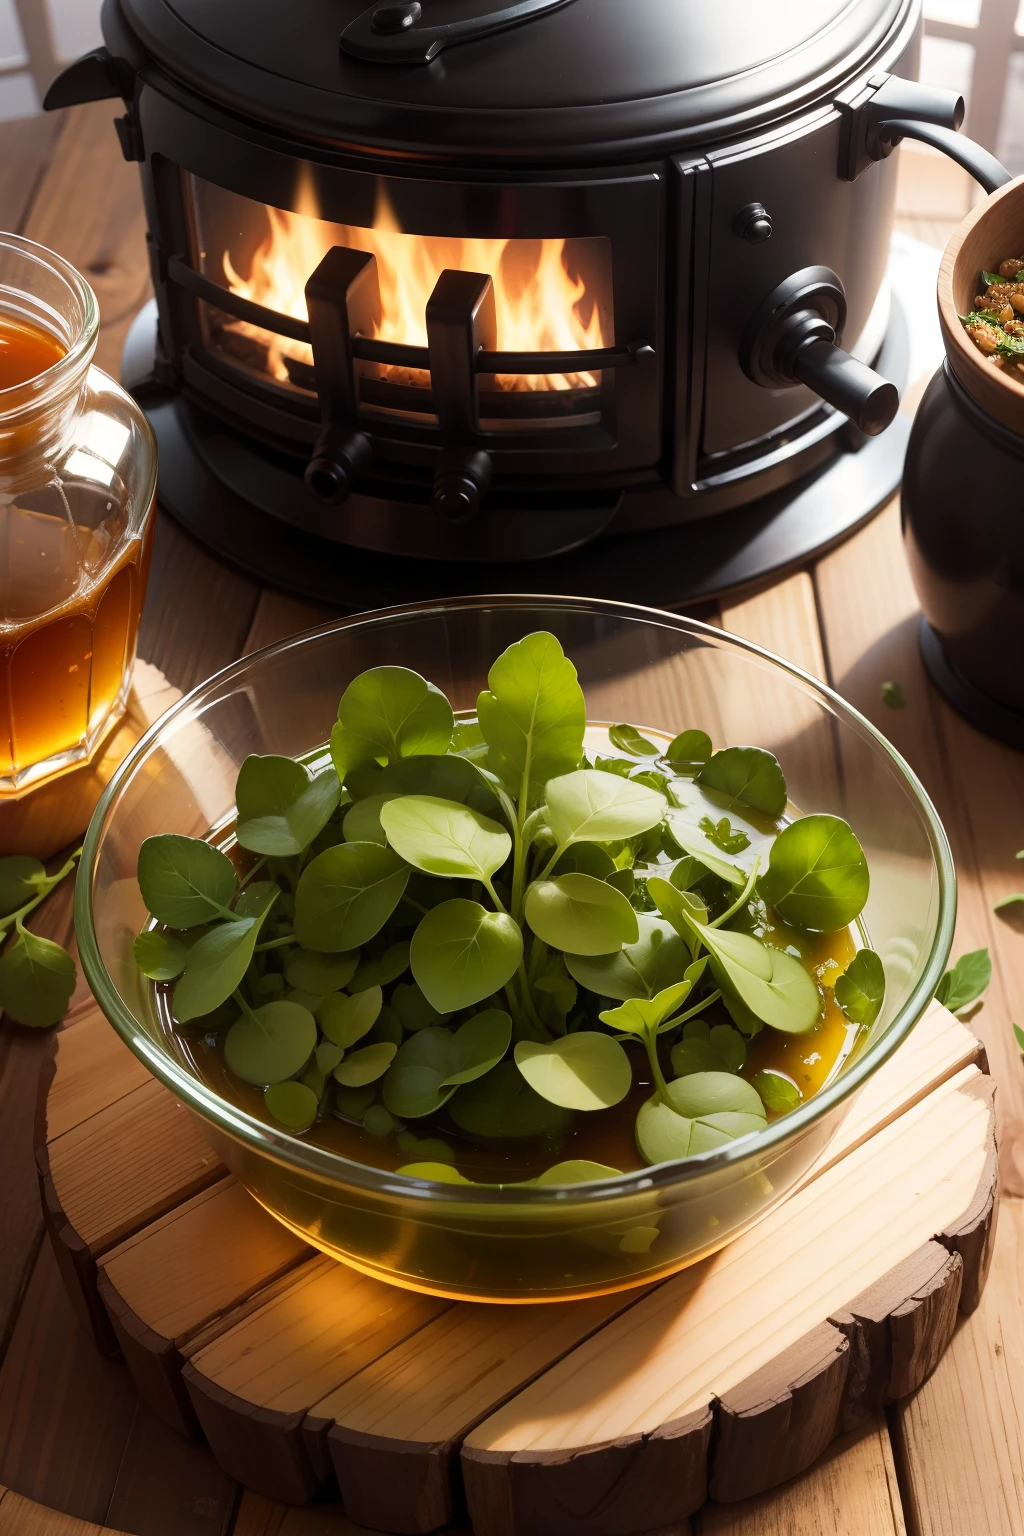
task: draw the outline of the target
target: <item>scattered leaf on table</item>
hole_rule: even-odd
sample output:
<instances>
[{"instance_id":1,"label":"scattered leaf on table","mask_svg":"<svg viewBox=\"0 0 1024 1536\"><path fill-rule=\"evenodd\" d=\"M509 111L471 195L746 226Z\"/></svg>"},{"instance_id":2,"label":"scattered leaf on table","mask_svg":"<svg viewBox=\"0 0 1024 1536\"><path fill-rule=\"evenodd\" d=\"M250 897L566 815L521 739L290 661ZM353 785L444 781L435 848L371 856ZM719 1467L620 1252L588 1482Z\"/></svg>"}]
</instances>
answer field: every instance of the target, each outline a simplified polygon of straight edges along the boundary
<instances>
[{"instance_id":1,"label":"scattered leaf on table","mask_svg":"<svg viewBox=\"0 0 1024 1536\"><path fill-rule=\"evenodd\" d=\"M17 1022L29 1028L49 1028L63 1017L75 987L77 974L74 959L60 944L24 929L0 957L0 1010Z\"/></svg>"},{"instance_id":2,"label":"scattered leaf on table","mask_svg":"<svg viewBox=\"0 0 1024 1536\"><path fill-rule=\"evenodd\" d=\"M317 1033L315 1019L305 1008L284 999L267 1003L241 1016L229 1029L224 1041L224 1054L228 1067L245 1081L261 1086L282 1082L302 1071L317 1046Z\"/></svg>"},{"instance_id":3,"label":"scattered leaf on table","mask_svg":"<svg viewBox=\"0 0 1024 1536\"><path fill-rule=\"evenodd\" d=\"M295 895L295 932L302 947L321 952L340 952L358 948L379 932L401 899L410 875L410 867L391 849L371 842L342 844L331 848L314 858L302 872Z\"/></svg>"},{"instance_id":4,"label":"scattered leaf on table","mask_svg":"<svg viewBox=\"0 0 1024 1536\"><path fill-rule=\"evenodd\" d=\"M517 1042L514 1054L517 1067L534 1091L550 1102L564 1108L589 1111L611 1107L621 1101L629 1091L633 1079L629 1059L620 1043L609 1036L595 1031L580 1030L546 1044L524 1040Z\"/></svg>"},{"instance_id":5,"label":"scattered leaf on table","mask_svg":"<svg viewBox=\"0 0 1024 1536\"><path fill-rule=\"evenodd\" d=\"M1024 1030L1015 1021L1012 1025L1014 1036L1017 1044L1022 1053L1024 1053Z\"/></svg>"},{"instance_id":6,"label":"scattered leaf on table","mask_svg":"<svg viewBox=\"0 0 1024 1536\"><path fill-rule=\"evenodd\" d=\"M637 916L626 896L612 885L589 874L569 874L532 883L527 889L524 907L524 918L536 936L557 949L583 955L607 954L618 950L623 943L635 943L639 937Z\"/></svg>"},{"instance_id":7,"label":"scattered leaf on table","mask_svg":"<svg viewBox=\"0 0 1024 1536\"><path fill-rule=\"evenodd\" d=\"M986 947L965 954L958 959L952 968L946 971L940 981L935 995L937 1000L955 1014L962 1012L981 997L991 982L992 969L991 958Z\"/></svg>"},{"instance_id":8,"label":"scattered leaf on table","mask_svg":"<svg viewBox=\"0 0 1024 1536\"><path fill-rule=\"evenodd\" d=\"M176 834L159 834L145 839L140 848L137 871L140 889L148 910L159 921L177 929L187 929L210 921L223 913L230 903L236 888L236 870L225 854L205 841Z\"/></svg>"},{"instance_id":9,"label":"scattered leaf on table","mask_svg":"<svg viewBox=\"0 0 1024 1536\"><path fill-rule=\"evenodd\" d=\"M38 859L27 855L8 855L0 858L0 919L18 910L37 896L47 883L45 867Z\"/></svg>"},{"instance_id":10,"label":"scattered leaf on table","mask_svg":"<svg viewBox=\"0 0 1024 1536\"><path fill-rule=\"evenodd\" d=\"M905 707L906 703L906 698L900 683L892 681L886 681L881 684L881 695L883 704L887 707L897 709Z\"/></svg>"}]
</instances>

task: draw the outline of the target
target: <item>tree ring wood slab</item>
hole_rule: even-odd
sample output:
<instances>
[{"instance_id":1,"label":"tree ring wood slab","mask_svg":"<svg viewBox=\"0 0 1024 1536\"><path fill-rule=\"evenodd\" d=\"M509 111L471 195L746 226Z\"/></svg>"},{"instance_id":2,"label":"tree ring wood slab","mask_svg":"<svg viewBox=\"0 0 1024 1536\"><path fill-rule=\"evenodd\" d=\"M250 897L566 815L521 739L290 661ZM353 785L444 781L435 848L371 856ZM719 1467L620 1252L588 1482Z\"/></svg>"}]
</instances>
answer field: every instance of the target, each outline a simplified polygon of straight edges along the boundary
<instances>
[{"instance_id":1,"label":"tree ring wood slab","mask_svg":"<svg viewBox=\"0 0 1024 1536\"><path fill-rule=\"evenodd\" d=\"M318 1255L259 1207L210 1152L195 1121L138 1064L94 1008L60 1033L37 1148L48 1229L80 1316L104 1349L120 1348L144 1400L181 1434L204 1433L224 1470L266 1497L303 1504L336 1477L350 1521L395 1534L440 1531L468 1512L476 1536L626 1536L683 1522L708 1497L729 1502L760 1493L810 1466L834 1438L920 1386L951 1340L957 1317L978 1305L990 1258L996 1210L996 1158L992 1090L978 1042L968 1028L935 1004L901 1048L869 1081L824 1155L795 1192L756 1227L710 1258L652 1287L582 1301L521 1308L455 1302L390 1287Z\"/></svg>"}]
</instances>

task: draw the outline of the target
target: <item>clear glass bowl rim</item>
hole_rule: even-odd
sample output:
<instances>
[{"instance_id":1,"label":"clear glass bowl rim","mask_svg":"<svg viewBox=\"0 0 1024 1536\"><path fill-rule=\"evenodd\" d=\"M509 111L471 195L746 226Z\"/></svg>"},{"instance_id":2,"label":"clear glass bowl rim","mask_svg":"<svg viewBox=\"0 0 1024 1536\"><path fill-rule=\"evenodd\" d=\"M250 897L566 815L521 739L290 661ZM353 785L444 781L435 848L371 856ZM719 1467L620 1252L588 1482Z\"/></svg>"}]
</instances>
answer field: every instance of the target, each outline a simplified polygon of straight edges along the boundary
<instances>
[{"instance_id":1,"label":"clear glass bowl rim","mask_svg":"<svg viewBox=\"0 0 1024 1536\"><path fill-rule=\"evenodd\" d=\"M61 358L28 381L0 389L0 419L9 414L14 414L28 404L38 405L61 391L90 360L96 348L99 326L99 309L93 289L79 271L67 260L45 246L13 233L1 232L0 247L5 246L28 259L37 261L66 283L81 304L82 320L78 335Z\"/></svg>"},{"instance_id":2,"label":"clear glass bowl rim","mask_svg":"<svg viewBox=\"0 0 1024 1536\"><path fill-rule=\"evenodd\" d=\"M951 849L943 826L926 790L907 762L869 720L820 680L755 643L694 619L655 608L609 600L550 595L498 594L444 599L379 608L311 628L249 654L217 672L174 704L146 733L118 767L99 800L86 833L75 886L74 913L76 937L85 974L97 1002L124 1042L174 1094L225 1134L244 1141L258 1153L297 1167L317 1178L387 1196L475 1206L484 1203L522 1209L594 1203L686 1184L714 1172L758 1158L804 1131L850 1096L900 1045L933 996L950 954L956 913L956 879ZM143 1035L133 1013L124 1004L100 956L92 913L92 872L106 818L124 781L169 723L192 708L208 692L240 679L261 659L281 655L327 633L384 624L397 619L497 607L574 609L666 625L767 661L808 687L822 702L866 734L889 759L912 792L926 825L939 883L939 908L934 941L920 981L882 1036L835 1081L760 1132L714 1151L589 1183L563 1186L460 1185L423 1180L364 1165L279 1131L232 1105L187 1073Z\"/></svg>"}]
</instances>

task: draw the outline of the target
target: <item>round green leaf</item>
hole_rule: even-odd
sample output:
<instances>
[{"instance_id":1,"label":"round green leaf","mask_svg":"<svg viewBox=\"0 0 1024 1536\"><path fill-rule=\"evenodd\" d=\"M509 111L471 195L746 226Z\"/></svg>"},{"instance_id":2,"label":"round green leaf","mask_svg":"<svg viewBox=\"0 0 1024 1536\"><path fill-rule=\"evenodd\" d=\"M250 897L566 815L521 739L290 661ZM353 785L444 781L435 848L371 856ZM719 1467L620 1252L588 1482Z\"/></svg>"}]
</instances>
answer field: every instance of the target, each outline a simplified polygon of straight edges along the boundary
<instances>
[{"instance_id":1,"label":"round green leaf","mask_svg":"<svg viewBox=\"0 0 1024 1536\"><path fill-rule=\"evenodd\" d=\"M643 735L635 726L628 724L616 724L609 728L608 736L613 746L635 757L657 757L660 753L660 748Z\"/></svg>"},{"instance_id":2,"label":"round green leaf","mask_svg":"<svg viewBox=\"0 0 1024 1536\"><path fill-rule=\"evenodd\" d=\"M316 1017L321 1030L327 1039L347 1050L370 1031L380 1014L382 1005L382 995L380 987L373 987L354 995L334 993L324 998L316 1012Z\"/></svg>"},{"instance_id":3,"label":"round green leaf","mask_svg":"<svg viewBox=\"0 0 1024 1536\"><path fill-rule=\"evenodd\" d=\"M408 971L409 964L410 944L408 940L401 940L388 946L378 958L365 958L359 965L348 986L348 990L353 993L376 986L384 987Z\"/></svg>"},{"instance_id":4,"label":"round green leaf","mask_svg":"<svg viewBox=\"0 0 1024 1536\"><path fill-rule=\"evenodd\" d=\"M391 849L369 842L337 845L314 858L302 872L295 895L295 932L303 948L334 953L358 948L379 932L400 901L409 877L409 866Z\"/></svg>"},{"instance_id":5,"label":"round green leaf","mask_svg":"<svg viewBox=\"0 0 1024 1536\"><path fill-rule=\"evenodd\" d=\"M290 952L285 966L285 976L291 987L322 995L337 991L347 986L354 976L359 960L359 951L335 954L326 954L297 949Z\"/></svg>"},{"instance_id":6,"label":"round green leaf","mask_svg":"<svg viewBox=\"0 0 1024 1536\"><path fill-rule=\"evenodd\" d=\"M747 746L727 748L713 754L697 775L697 782L706 788L715 790L740 804L776 819L784 813L787 803L787 785L779 762L770 752L758 747Z\"/></svg>"},{"instance_id":7,"label":"round green leaf","mask_svg":"<svg viewBox=\"0 0 1024 1536\"><path fill-rule=\"evenodd\" d=\"M477 902L455 898L432 909L420 922L412 939L410 957L413 976L430 1003L441 1013L450 1013L473 1005L501 989L512 978L522 958L523 940L517 924L504 913L490 912Z\"/></svg>"},{"instance_id":8,"label":"round green leaf","mask_svg":"<svg viewBox=\"0 0 1024 1536\"><path fill-rule=\"evenodd\" d=\"M399 798L400 791L370 794L357 801L347 810L343 822L344 837L346 842L373 842L385 846L388 840L381 823L380 814L382 807L393 799Z\"/></svg>"},{"instance_id":9,"label":"round green leaf","mask_svg":"<svg viewBox=\"0 0 1024 1536\"><path fill-rule=\"evenodd\" d=\"M428 1027L407 1038L399 1047L383 1084L384 1102L391 1113L399 1118L409 1120L421 1118L438 1110L454 1093L455 1085L446 1085L446 1079L455 1062L454 1037L448 1030Z\"/></svg>"},{"instance_id":10,"label":"round green leaf","mask_svg":"<svg viewBox=\"0 0 1024 1536\"><path fill-rule=\"evenodd\" d=\"M306 1130L314 1123L318 1109L318 1097L308 1085L293 1081L285 1081L271 1084L265 1089L264 1101L269 1112L277 1121L292 1131L299 1132Z\"/></svg>"},{"instance_id":11,"label":"round green leaf","mask_svg":"<svg viewBox=\"0 0 1024 1536\"><path fill-rule=\"evenodd\" d=\"M288 1001L282 1000L267 1003L239 1018L228 1031L224 1041L224 1053L227 1066L238 1076L250 1083L264 1085L281 1082L300 1073L313 1053L317 1042L316 1022L308 1010Z\"/></svg>"},{"instance_id":12,"label":"round green leaf","mask_svg":"<svg viewBox=\"0 0 1024 1536\"><path fill-rule=\"evenodd\" d=\"M598 844L582 843L570 846L562 853L553 869L552 874L556 877L571 873L585 874L600 880L606 879L615 872L616 866L608 852Z\"/></svg>"},{"instance_id":13,"label":"round green leaf","mask_svg":"<svg viewBox=\"0 0 1024 1536\"><path fill-rule=\"evenodd\" d=\"M342 1118L361 1125L365 1112L375 1100L377 1089L372 1083L361 1087L346 1087L336 1083L333 1090L333 1111Z\"/></svg>"},{"instance_id":14,"label":"round green leaf","mask_svg":"<svg viewBox=\"0 0 1024 1536\"><path fill-rule=\"evenodd\" d=\"M39 895L41 889L46 886L47 878L44 866L38 859L25 855L8 855L0 859L0 918L11 914Z\"/></svg>"},{"instance_id":15,"label":"round green leaf","mask_svg":"<svg viewBox=\"0 0 1024 1536\"><path fill-rule=\"evenodd\" d=\"M561 1186L598 1181L620 1176L621 1170L589 1160L573 1159L554 1164L528 1183L538 1186L556 1185Z\"/></svg>"},{"instance_id":16,"label":"round green leaf","mask_svg":"<svg viewBox=\"0 0 1024 1536\"><path fill-rule=\"evenodd\" d=\"M394 1130L395 1122L393 1117L384 1105L375 1103L368 1107L363 1116L363 1126L371 1134L379 1138L387 1136Z\"/></svg>"},{"instance_id":17,"label":"round green leaf","mask_svg":"<svg viewBox=\"0 0 1024 1536\"><path fill-rule=\"evenodd\" d=\"M730 1025L717 1025L709 1030L705 1024L703 1034L691 1033L691 1027L701 1021L694 1020L684 1027L684 1037L672 1047L671 1058L673 1070L680 1077L697 1072L714 1071L738 1073L746 1062L746 1045L741 1033Z\"/></svg>"},{"instance_id":18,"label":"round green leaf","mask_svg":"<svg viewBox=\"0 0 1024 1536\"><path fill-rule=\"evenodd\" d=\"M392 1043L397 1046L401 1044L405 1034L403 1027L393 1009L386 1004L381 1010L371 1032L372 1040Z\"/></svg>"},{"instance_id":19,"label":"round green leaf","mask_svg":"<svg viewBox=\"0 0 1024 1536\"><path fill-rule=\"evenodd\" d=\"M738 1138L764 1129L766 1122L764 1108L755 1089L740 1077L720 1072L704 1072L685 1076L666 1085L670 1105L655 1096L645 1102L638 1115L636 1128L637 1144L643 1156L652 1164L681 1159L714 1149Z\"/></svg>"},{"instance_id":20,"label":"round green leaf","mask_svg":"<svg viewBox=\"0 0 1024 1536\"><path fill-rule=\"evenodd\" d=\"M723 990L732 990L760 1022L786 1033L802 1033L813 1027L821 1013L821 997L816 983L798 959L745 933L705 927L699 933L711 954L712 971Z\"/></svg>"},{"instance_id":21,"label":"round green leaf","mask_svg":"<svg viewBox=\"0 0 1024 1536\"><path fill-rule=\"evenodd\" d=\"M390 801L381 808L380 819L390 845L409 863L428 874L449 877L466 877L486 881L507 861L512 848L511 836L498 823L465 805L429 796L404 796Z\"/></svg>"},{"instance_id":22,"label":"round green leaf","mask_svg":"<svg viewBox=\"0 0 1024 1536\"><path fill-rule=\"evenodd\" d=\"M352 770L347 776L347 786L357 800L376 795L429 795L464 804L480 790L487 787L486 782L473 764L457 756L425 754L398 760L381 767L376 763L369 763ZM486 799L492 812L497 810L497 801L492 790L488 789Z\"/></svg>"},{"instance_id":23,"label":"round green leaf","mask_svg":"<svg viewBox=\"0 0 1024 1536\"><path fill-rule=\"evenodd\" d=\"M403 667L381 666L363 672L348 685L339 704L338 721L331 734L331 754L340 779L344 779L350 769L372 762L390 762L421 754L445 754L450 745L454 723L452 708L443 693L417 673Z\"/></svg>"},{"instance_id":24,"label":"round green leaf","mask_svg":"<svg viewBox=\"0 0 1024 1536\"><path fill-rule=\"evenodd\" d=\"M444 1016L430 1004L419 987L414 983L400 983L394 990L390 1004L403 1028L411 1032L423 1029L440 1023Z\"/></svg>"},{"instance_id":25,"label":"round green leaf","mask_svg":"<svg viewBox=\"0 0 1024 1536\"><path fill-rule=\"evenodd\" d=\"M797 1107L803 1098L799 1089L793 1080L786 1075L770 1069L763 1069L755 1074L753 1084L766 1108L776 1113L785 1113Z\"/></svg>"},{"instance_id":26,"label":"round green leaf","mask_svg":"<svg viewBox=\"0 0 1024 1536\"><path fill-rule=\"evenodd\" d=\"M24 928L0 957L0 1010L22 1025L33 1028L47 1028L59 1022L66 1010L75 987L77 974L74 960L62 946Z\"/></svg>"},{"instance_id":27,"label":"round green leaf","mask_svg":"<svg viewBox=\"0 0 1024 1536\"><path fill-rule=\"evenodd\" d=\"M344 1047L327 1039L320 1041L316 1048L315 1057L318 1071L325 1077L331 1074L344 1056Z\"/></svg>"},{"instance_id":28,"label":"round green leaf","mask_svg":"<svg viewBox=\"0 0 1024 1536\"><path fill-rule=\"evenodd\" d=\"M867 863L859 841L846 821L829 814L812 814L796 820L783 829L772 845L769 867L758 883L761 896L789 924L812 931L833 932L849 926L860 914L868 898L870 880Z\"/></svg>"},{"instance_id":29,"label":"round green leaf","mask_svg":"<svg viewBox=\"0 0 1024 1536\"><path fill-rule=\"evenodd\" d=\"M170 933L154 930L144 930L134 939L133 948L134 957L139 970L151 980L164 982L175 979L184 969L189 949L180 938Z\"/></svg>"},{"instance_id":30,"label":"round green leaf","mask_svg":"<svg viewBox=\"0 0 1024 1536\"><path fill-rule=\"evenodd\" d=\"M407 1129L399 1132L397 1138L398 1146L403 1152L415 1156L417 1160L426 1160L454 1165L457 1153L446 1142L438 1138L430 1137L420 1138Z\"/></svg>"},{"instance_id":31,"label":"round green leaf","mask_svg":"<svg viewBox=\"0 0 1024 1536\"><path fill-rule=\"evenodd\" d=\"M281 895L280 887L274 881L255 881L243 888L235 904L234 910L236 917L257 918L264 919L275 905Z\"/></svg>"},{"instance_id":32,"label":"round green leaf","mask_svg":"<svg viewBox=\"0 0 1024 1536\"><path fill-rule=\"evenodd\" d=\"M504 1060L483 1077L458 1089L450 1101L448 1111L455 1124L467 1134L481 1138L514 1139L555 1134L564 1130L571 1119L569 1112L547 1101L533 1091L512 1060Z\"/></svg>"},{"instance_id":33,"label":"round green leaf","mask_svg":"<svg viewBox=\"0 0 1024 1536\"><path fill-rule=\"evenodd\" d=\"M658 792L634 781L596 770L582 769L548 781L545 793L548 821L557 844L563 847L575 842L586 841L602 843L636 836L658 825L663 820L667 802Z\"/></svg>"},{"instance_id":34,"label":"round green leaf","mask_svg":"<svg viewBox=\"0 0 1024 1536\"><path fill-rule=\"evenodd\" d=\"M234 895L236 886L236 870L226 855L205 841L176 834L159 834L145 839L140 848L137 873L141 893L149 911L158 921L177 929L186 929L205 923L222 914Z\"/></svg>"},{"instance_id":35,"label":"round green leaf","mask_svg":"<svg viewBox=\"0 0 1024 1536\"><path fill-rule=\"evenodd\" d=\"M228 999L240 984L250 963L260 928L260 921L255 917L235 921L225 921L200 937L189 949L183 974L175 987L173 1003L174 1016L180 1024L209 1013Z\"/></svg>"},{"instance_id":36,"label":"round green leaf","mask_svg":"<svg viewBox=\"0 0 1024 1536\"><path fill-rule=\"evenodd\" d=\"M619 1007L600 1012L600 1020L615 1029L639 1036L655 1036L665 1022L682 1007L690 993L692 984L688 978L667 987L650 999L634 998L621 1003Z\"/></svg>"},{"instance_id":37,"label":"round green leaf","mask_svg":"<svg viewBox=\"0 0 1024 1536\"><path fill-rule=\"evenodd\" d=\"M623 943L636 943L639 937L637 916L626 896L613 886L586 874L567 874L556 878L534 882L527 890L524 909L526 921L537 937L555 948L586 956L607 954L619 950Z\"/></svg>"},{"instance_id":38,"label":"round green leaf","mask_svg":"<svg viewBox=\"0 0 1024 1536\"><path fill-rule=\"evenodd\" d=\"M873 1024L881 1008L885 991L885 976L882 961L874 951L863 947L856 953L843 974L836 979L834 986L834 996L846 1018L856 1024L866 1026Z\"/></svg>"},{"instance_id":39,"label":"round green leaf","mask_svg":"<svg viewBox=\"0 0 1024 1536\"><path fill-rule=\"evenodd\" d=\"M349 1053L334 1070L334 1076L337 1082L348 1087L360 1087L375 1081L387 1071L396 1053L396 1048L392 1043L378 1042Z\"/></svg>"},{"instance_id":40,"label":"round green leaf","mask_svg":"<svg viewBox=\"0 0 1024 1536\"><path fill-rule=\"evenodd\" d=\"M569 973L581 985L600 996L624 1001L633 998L650 998L682 978L691 958L687 945L667 920L657 914L637 913L639 938L635 944L626 944L617 954L591 957L567 953L564 959Z\"/></svg>"},{"instance_id":41,"label":"round green leaf","mask_svg":"<svg viewBox=\"0 0 1024 1536\"><path fill-rule=\"evenodd\" d=\"M629 1091L633 1077L629 1060L622 1046L609 1036L595 1031L578 1031L547 1044L525 1041L518 1042L514 1053L516 1065L533 1090L550 1102L568 1109L599 1110L619 1103Z\"/></svg>"},{"instance_id":42,"label":"round green leaf","mask_svg":"<svg viewBox=\"0 0 1024 1536\"><path fill-rule=\"evenodd\" d=\"M475 1182L466 1178L448 1163L435 1161L426 1161L404 1165L396 1170L398 1174L429 1181L452 1184L469 1185Z\"/></svg>"},{"instance_id":43,"label":"round green leaf","mask_svg":"<svg viewBox=\"0 0 1024 1536\"><path fill-rule=\"evenodd\" d=\"M685 764L706 763L712 754L712 743L710 737L703 730L691 729L680 733L671 741L664 755L672 764L679 763Z\"/></svg>"},{"instance_id":44,"label":"round green leaf","mask_svg":"<svg viewBox=\"0 0 1024 1536\"><path fill-rule=\"evenodd\" d=\"M242 764L236 784L237 823L236 834L239 844L252 851L269 856L292 857L305 850L327 823L340 801L340 784L336 772L329 768L312 778L302 764L289 757L249 755Z\"/></svg>"},{"instance_id":45,"label":"round green leaf","mask_svg":"<svg viewBox=\"0 0 1024 1536\"><path fill-rule=\"evenodd\" d=\"M586 716L585 702L574 665L565 655L559 642L550 632L536 632L509 646L493 663L488 674L488 688L479 695L477 706L479 725L488 748L487 759L490 769L497 774L511 794L531 809L543 797L546 780L576 768L582 758Z\"/></svg>"}]
</instances>

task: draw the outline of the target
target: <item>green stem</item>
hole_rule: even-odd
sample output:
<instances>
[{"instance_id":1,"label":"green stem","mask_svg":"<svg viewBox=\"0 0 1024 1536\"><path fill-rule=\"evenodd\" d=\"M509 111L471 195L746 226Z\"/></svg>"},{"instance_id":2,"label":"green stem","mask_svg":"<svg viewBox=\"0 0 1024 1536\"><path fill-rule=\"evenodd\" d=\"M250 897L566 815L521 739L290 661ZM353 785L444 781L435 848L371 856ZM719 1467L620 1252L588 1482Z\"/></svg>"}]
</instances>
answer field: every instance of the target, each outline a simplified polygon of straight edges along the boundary
<instances>
[{"instance_id":1,"label":"green stem","mask_svg":"<svg viewBox=\"0 0 1024 1536\"><path fill-rule=\"evenodd\" d=\"M296 936L292 933L258 944L254 948L254 953L258 953L279 948L286 945L295 944L299 942Z\"/></svg>"},{"instance_id":2,"label":"green stem","mask_svg":"<svg viewBox=\"0 0 1024 1536\"><path fill-rule=\"evenodd\" d=\"M726 911L707 925L712 928L717 928L722 926L744 906L749 899L755 885L759 869L760 856L757 855L750 873L740 895Z\"/></svg>"},{"instance_id":3,"label":"green stem","mask_svg":"<svg viewBox=\"0 0 1024 1536\"><path fill-rule=\"evenodd\" d=\"M12 924L20 932L25 918L40 905L58 884L74 869L76 861L80 858L82 851L80 846L68 858L62 868L53 875L47 877L37 894L15 911L7 914L0 920L0 943L6 937Z\"/></svg>"},{"instance_id":4,"label":"green stem","mask_svg":"<svg viewBox=\"0 0 1024 1536\"><path fill-rule=\"evenodd\" d=\"M482 883L490 896L494 904L496 909L505 915L509 915L508 911L496 893L490 878L485 877Z\"/></svg>"},{"instance_id":5,"label":"green stem","mask_svg":"<svg viewBox=\"0 0 1024 1536\"><path fill-rule=\"evenodd\" d=\"M644 1030L644 1042L652 1072L657 1094L660 1100L675 1111L668 1094L668 1086L661 1068L657 1050L657 1031Z\"/></svg>"},{"instance_id":6,"label":"green stem","mask_svg":"<svg viewBox=\"0 0 1024 1536\"><path fill-rule=\"evenodd\" d=\"M258 1023L261 1022L256 1018L253 1010L239 988L237 988L232 992L232 997L238 1004L244 1014Z\"/></svg>"},{"instance_id":7,"label":"green stem","mask_svg":"<svg viewBox=\"0 0 1024 1536\"><path fill-rule=\"evenodd\" d=\"M713 1003L720 1000L722 993L717 989L692 1008L660 1025L658 1029L658 1034L666 1033L701 1013Z\"/></svg>"}]
</instances>

